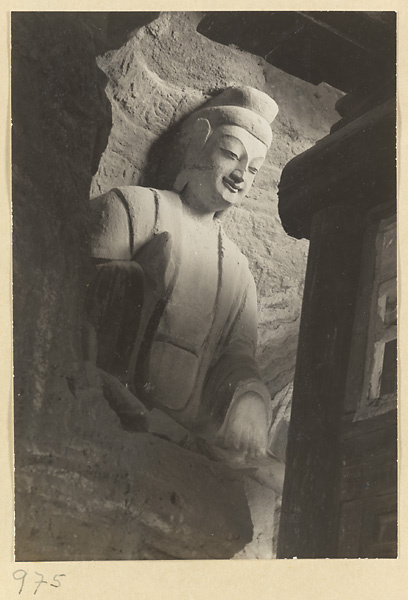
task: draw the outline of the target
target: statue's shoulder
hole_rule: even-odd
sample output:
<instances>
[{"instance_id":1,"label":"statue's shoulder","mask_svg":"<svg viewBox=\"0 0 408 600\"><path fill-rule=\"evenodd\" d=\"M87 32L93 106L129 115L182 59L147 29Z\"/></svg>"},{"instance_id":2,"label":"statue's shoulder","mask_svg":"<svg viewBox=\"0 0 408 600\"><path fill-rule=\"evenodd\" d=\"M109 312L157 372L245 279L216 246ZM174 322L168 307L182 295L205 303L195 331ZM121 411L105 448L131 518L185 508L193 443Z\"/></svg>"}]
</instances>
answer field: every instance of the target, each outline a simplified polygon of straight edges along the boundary
<instances>
[{"instance_id":1,"label":"statue's shoulder","mask_svg":"<svg viewBox=\"0 0 408 600\"><path fill-rule=\"evenodd\" d=\"M105 223L114 222L118 220L126 220L131 230L137 225L139 229L144 222L148 228L154 226L156 215L156 203L154 190L139 186L120 186L112 189L98 197L91 199L91 208L96 214L101 215Z\"/></svg>"},{"instance_id":2,"label":"statue's shoulder","mask_svg":"<svg viewBox=\"0 0 408 600\"><path fill-rule=\"evenodd\" d=\"M160 212L164 213L176 211L180 208L182 203L180 197L176 192L139 186L120 186L112 189L107 193L92 201L104 205L115 205L122 204L126 209L130 215L139 218L143 212L146 216L154 212L156 215Z\"/></svg>"},{"instance_id":3,"label":"statue's shoulder","mask_svg":"<svg viewBox=\"0 0 408 600\"><path fill-rule=\"evenodd\" d=\"M123 205L126 207L129 205L147 205L155 203L155 197L154 190L140 186L119 186L121 187L116 187L101 195L91 199L91 207L96 210L106 208L108 207L113 208Z\"/></svg>"},{"instance_id":4,"label":"statue's shoulder","mask_svg":"<svg viewBox=\"0 0 408 600\"><path fill-rule=\"evenodd\" d=\"M138 186L124 186L115 188L90 201L92 213L92 230L91 235L93 242L93 256L100 258L128 258L151 238L157 219L157 203L154 190Z\"/></svg>"},{"instance_id":5,"label":"statue's shoulder","mask_svg":"<svg viewBox=\"0 0 408 600\"><path fill-rule=\"evenodd\" d=\"M136 203L155 203L155 190L146 187L140 186L121 186L112 189L111 192L115 193L119 197L123 200L127 202Z\"/></svg>"}]
</instances>

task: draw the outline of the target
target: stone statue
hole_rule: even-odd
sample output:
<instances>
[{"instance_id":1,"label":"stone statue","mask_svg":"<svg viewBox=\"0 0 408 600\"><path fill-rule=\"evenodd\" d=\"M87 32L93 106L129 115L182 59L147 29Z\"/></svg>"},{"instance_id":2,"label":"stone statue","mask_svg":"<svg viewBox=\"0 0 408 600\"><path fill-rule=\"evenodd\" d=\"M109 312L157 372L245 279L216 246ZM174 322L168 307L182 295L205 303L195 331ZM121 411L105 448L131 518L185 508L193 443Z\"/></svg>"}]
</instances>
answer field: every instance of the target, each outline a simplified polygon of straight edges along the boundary
<instances>
[{"instance_id":1,"label":"stone statue","mask_svg":"<svg viewBox=\"0 0 408 600\"><path fill-rule=\"evenodd\" d=\"M230 87L186 119L181 130L182 167L170 192L133 186L114 189L92 201L92 255L96 264L97 274L89 292L86 307L89 319L88 348L100 368L114 376L149 409L158 407L190 430L225 447L234 448L244 455L257 456L266 453L270 396L260 377L254 357L257 343L257 306L255 285L245 257L223 231L218 215L246 196L273 140L270 125L277 113L277 105L268 95L249 87Z\"/></svg>"}]
</instances>

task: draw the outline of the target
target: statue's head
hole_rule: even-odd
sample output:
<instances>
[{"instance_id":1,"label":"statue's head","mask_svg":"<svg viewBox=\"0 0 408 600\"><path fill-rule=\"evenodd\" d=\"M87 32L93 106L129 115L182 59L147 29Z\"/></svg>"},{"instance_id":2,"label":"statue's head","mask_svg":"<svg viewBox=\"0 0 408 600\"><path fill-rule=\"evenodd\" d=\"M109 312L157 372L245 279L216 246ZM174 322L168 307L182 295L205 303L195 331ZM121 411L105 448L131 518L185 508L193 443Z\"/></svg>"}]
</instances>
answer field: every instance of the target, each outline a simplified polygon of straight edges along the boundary
<instances>
[{"instance_id":1,"label":"statue's head","mask_svg":"<svg viewBox=\"0 0 408 600\"><path fill-rule=\"evenodd\" d=\"M276 104L267 94L250 87L232 87L225 90L186 120L182 129L184 156L183 167L176 179L174 189L181 194L187 203L194 203L196 207L205 212L216 212L224 210L247 195L257 173L262 165L272 140L272 133L270 125L279 110Z\"/></svg>"}]
</instances>

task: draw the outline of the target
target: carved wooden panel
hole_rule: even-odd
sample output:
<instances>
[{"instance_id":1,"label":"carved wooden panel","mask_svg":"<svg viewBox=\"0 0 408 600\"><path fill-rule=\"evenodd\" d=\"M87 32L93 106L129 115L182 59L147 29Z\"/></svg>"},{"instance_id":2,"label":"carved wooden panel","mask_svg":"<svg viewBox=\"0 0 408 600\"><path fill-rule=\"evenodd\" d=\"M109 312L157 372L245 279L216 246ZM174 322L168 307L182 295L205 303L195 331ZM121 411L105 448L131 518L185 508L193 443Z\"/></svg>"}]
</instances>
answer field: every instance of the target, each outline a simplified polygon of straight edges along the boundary
<instances>
[{"instance_id":1,"label":"carved wooden panel","mask_svg":"<svg viewBox=\"0 0 408 600\"><path fill-rule=\"evenodd\" d=\"M369 420L346 424L343 436L343 445L342 449L343 463L341 478L341 494L338 553L340 557L395 557L397 553L397 454L396 431L397 424L396 410Z\"/></svg>"},{"instance_id":2,"label":"carved wooden panel","mask_svg":"<svg viewBox=\"0 0 408 600\"><path fill-rule=\"evenodd\" d=\"M397 369L397 296L396 263L396 225L395 214L387 214L387 209L373 212L365 234L359 294L356 311L346 393L341 452L342 466L340 482L339 531L338 556L343 557L391 558L397 556Z\"/></svg>"},{"instance_id":3,"label":"carved wooden panel","mask_svg":"<svg viewBox=\"0 0 408 600\"><path fill-rule=\"evenodd\" d=\"M397 286L396 259L396 221L395 214L383 218L374 211L371 222L366 231L361 269L361 278L353 332L353 342L349 367L345 405L345 412L350 413L355 412L354 420L366 419L395 409L397 404Z\"/></svg>"}]
</instances>

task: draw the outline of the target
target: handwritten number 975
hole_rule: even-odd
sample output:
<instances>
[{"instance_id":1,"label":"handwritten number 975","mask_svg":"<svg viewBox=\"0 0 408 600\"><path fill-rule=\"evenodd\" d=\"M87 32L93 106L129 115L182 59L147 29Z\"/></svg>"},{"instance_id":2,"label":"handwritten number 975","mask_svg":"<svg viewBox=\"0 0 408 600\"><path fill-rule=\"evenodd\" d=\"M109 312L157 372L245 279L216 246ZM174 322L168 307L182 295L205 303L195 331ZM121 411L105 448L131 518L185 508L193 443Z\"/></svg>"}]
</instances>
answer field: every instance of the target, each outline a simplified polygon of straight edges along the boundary
<instances>
[{"instance_id":1,"label":"handwritten number 975","mask_svg":"<svg viewBox=\"0 0 408 600\"><path fill-rule=\"evenodd\" d=\"M61 581L58 579L66 575L62 574L54 575L51 583L45 580L43 575L37 572L33 572L41 579L35 581L36 586L33 594L36 595L41 585L42 584L46 584L51 586L57 588L61 586ZM25 583L26 578L28 574L24 569L18 569L13 574L13 578L17 581L21 581L20 590L19 588L18 594L22 593Z\"/></svg>"}]
</instances>

